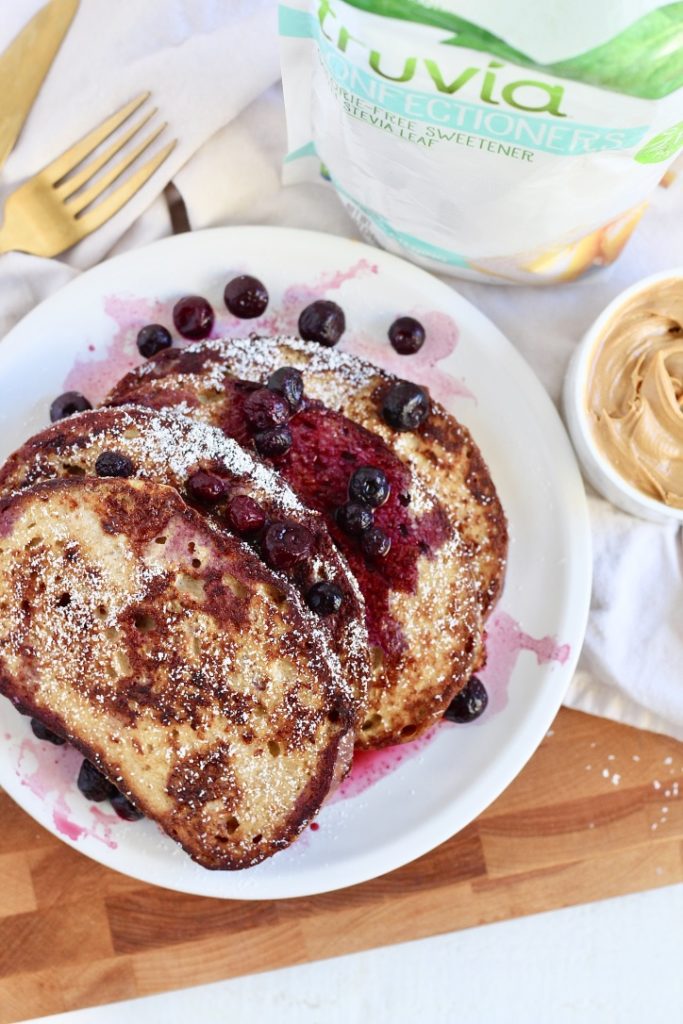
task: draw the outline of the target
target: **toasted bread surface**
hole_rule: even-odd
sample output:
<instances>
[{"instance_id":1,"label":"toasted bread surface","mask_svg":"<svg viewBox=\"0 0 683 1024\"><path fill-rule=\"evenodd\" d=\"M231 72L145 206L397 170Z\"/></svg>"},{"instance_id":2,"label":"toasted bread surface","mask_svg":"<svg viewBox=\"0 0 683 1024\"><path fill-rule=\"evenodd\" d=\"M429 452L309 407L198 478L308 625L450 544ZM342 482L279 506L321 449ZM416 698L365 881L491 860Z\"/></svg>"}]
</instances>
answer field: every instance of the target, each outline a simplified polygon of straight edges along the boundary
<instances>
[{"instance_id":1,"label":"toasted bread surface","mask_svg":"<svg viewBox=\"0 0 683 1024\"><path fill-rule=\"evenodd\" d=\"M332 783L336 763L352 721L351 702L323 631L290 585L270 572L242 542L219 534L170 487L139 480L80 478L38 484L0 502L0 693L68 739L136 805L208 869L235 869L252 865L288 845L317 811Z\"/></svg>"},{"instance_id":2,"label":"toasted bread surface","mask_svg":"<svg viewBox=\"0 0 683 1024\"><path fill-rule=\"evenodd\" d=\"M290 451L276 462L277 469L305 503L324 514L331 535L345 555L365 597L369 639L373 651L374 675L368 702L368 712L356 738L359 746L381 746L409 739L424 731L445 709L451 698L467 681L481 654L481 604L470 567L470 557L445 509L415 472L380 435L314 399L308 401L289 423L294 438ZM232 342L209 343L171 352L124 377L108 400L137 403L157 408L172 406L199 420L215 424L242 443L250 444L242 408L250 386L233 377ZM382 560L365 557L359 538L349 537L337 524L335 509L345 501L349 477L357 465L377 465L386 472L392 487L388 502L375 512L375 523L391 537L390 553ZM286 365L278 360L260 375L262 380L275 365ZM309 396L311 380L307 371L303 377Z\"/></svg>"},{"instance_id":3,"label":"toasted bread surface","mask_svg":"<svg viewBox=\"0 0 683 1024\"><path fill-rule=\"evenodd\" d=\"M63 477L95 476L97 459L106 451L129 457L135 477L175 487L188 502L193 503L187 489L188 479L200 469L219 476L227 487L221 500L208 506L200 503L194 505L222 534L229 530L226 514L227 503L238 494L246 494L256 500L271 521L296 522L309 530L313 540L312 555L287 570L286 576L305 598L312 585L323 580L338 585L343 597L339 611L320 620L321 627L328 632L348 682L355 695L356 718L360 721L364 714L370 675L370 667L364 604L359 588L343 557L332 541L321 516L307 509L279 475L259 461L220 430L169 410L155 411L138 407L97 409L63 419L33 437L7 459L0 471L0 497L43 481ZM257 539L251 545L261 555Z\"/></svg>"}]
</instances>

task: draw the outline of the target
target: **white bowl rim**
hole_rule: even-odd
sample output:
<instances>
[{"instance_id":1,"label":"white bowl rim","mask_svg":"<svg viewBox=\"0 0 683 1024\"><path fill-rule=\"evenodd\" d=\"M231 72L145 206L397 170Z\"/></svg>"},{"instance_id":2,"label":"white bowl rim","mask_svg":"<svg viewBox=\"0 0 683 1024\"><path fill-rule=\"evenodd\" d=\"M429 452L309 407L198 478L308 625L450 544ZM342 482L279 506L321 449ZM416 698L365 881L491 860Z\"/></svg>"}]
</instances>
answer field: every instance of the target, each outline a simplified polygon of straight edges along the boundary
<instances>
[{"instance_id":1,"label":"white bowl rim","mask_svg":"<svg viewBox=\"0 0 683 1024\"><path fill-rule=\"evenodd\" d=\"M600 470L618 491L622 492L631 504L640 506L648 517L666 517L683 523L683 509L673 508L658 499L650 497L630 483L617 471L613 464L603 453L597 444L588 419L586 405L584 401L586 375L597 343L614 314L632 298L662 281L680 279L683 285L683 265L655 273L639 280L616 295L586 331L570 362L567 380L570 385L567 397L572 403L575 415L575 423L581 433L583 441Z\"/></svg>"}]
</instances>

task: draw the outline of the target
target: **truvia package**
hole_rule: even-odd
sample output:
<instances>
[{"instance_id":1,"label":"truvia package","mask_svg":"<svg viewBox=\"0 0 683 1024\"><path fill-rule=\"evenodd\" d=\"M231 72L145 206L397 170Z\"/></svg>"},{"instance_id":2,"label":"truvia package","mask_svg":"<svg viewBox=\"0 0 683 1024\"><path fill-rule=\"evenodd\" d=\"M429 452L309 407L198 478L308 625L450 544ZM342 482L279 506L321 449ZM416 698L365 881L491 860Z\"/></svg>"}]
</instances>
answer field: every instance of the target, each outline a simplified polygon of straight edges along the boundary
<instances>
[{"instance_id":1,"label":"truvia package","mask_svg":"<svg viewBox=\"0 0 683 1024\"><path fill-rule=\"evenodd\" d=\"M683 143L683 2L662 5L645 0L414 0L284 0L280 5L280 32L289 146L284 181L328 180L367 239L429 268L473 279L526 284L570 280L592 267L608 264L618 255Z\"/></svg>"}]
</instances>

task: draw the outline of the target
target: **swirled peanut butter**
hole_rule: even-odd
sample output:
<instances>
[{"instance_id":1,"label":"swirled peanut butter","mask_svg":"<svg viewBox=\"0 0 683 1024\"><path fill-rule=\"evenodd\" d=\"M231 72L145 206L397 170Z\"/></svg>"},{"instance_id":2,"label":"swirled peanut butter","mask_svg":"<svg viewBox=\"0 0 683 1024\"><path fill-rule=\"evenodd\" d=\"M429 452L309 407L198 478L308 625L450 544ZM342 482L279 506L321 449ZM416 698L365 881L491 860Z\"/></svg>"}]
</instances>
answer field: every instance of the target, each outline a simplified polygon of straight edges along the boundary
<instances>
[{"instance_id":1,"label":"swirled peanut butter","mask_svg":"<svg viewBox=\"0 0 683 1024\"><path fill-rule=\"evenodd\" d=\"M675 508L683 508L683 277L660 281L631 299L618 310L596 345L587 379L586 404L598 446L620 474L643 493Z\"/></svg>"}]
</instances>

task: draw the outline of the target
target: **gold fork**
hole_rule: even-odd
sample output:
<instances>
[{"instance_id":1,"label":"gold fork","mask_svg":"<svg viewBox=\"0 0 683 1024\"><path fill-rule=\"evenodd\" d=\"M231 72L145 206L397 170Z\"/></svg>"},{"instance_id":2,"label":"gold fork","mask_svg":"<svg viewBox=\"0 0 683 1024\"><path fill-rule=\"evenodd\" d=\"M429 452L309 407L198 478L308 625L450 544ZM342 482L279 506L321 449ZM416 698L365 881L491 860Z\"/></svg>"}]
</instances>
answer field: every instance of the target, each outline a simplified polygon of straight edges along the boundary
<instances>
[{"instance_id":1,"label":"gold fork","mask_svg":"<svg viewBox=\"0 0 683 1024\"><path fill-rule=\"evenodd\" d=\"M0 230L0 253L19 251L46 257L54 256L66 250L97 229L114 215L136 194L171 153L177 140L172 141L99 202L105 192L159 136L167 124L162 124L139 142L116 163L93 181L94 177L133 139L157 112L151 110L78 171L79 166L139 109L151 95L144 93L129 103L13 192L6 201L4 222Z\"/></svg>"}]
</instances>

